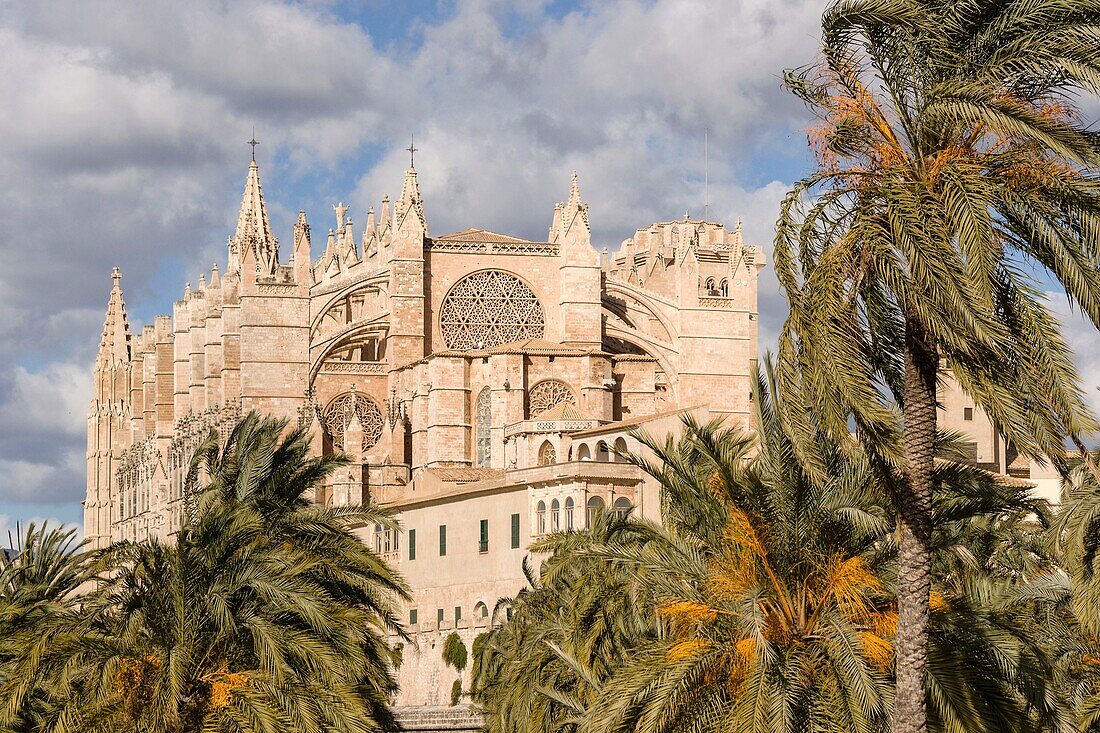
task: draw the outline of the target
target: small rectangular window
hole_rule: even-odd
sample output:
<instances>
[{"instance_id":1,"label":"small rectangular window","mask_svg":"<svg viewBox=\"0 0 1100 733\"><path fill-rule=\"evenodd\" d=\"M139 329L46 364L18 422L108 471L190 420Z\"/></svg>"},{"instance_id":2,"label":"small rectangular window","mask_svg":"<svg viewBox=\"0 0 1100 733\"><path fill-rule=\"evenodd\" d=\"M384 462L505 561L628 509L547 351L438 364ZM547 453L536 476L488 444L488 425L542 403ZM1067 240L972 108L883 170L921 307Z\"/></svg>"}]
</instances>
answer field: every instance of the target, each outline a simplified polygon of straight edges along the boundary
<instances>
[{"instance_id":1,"label":"small rectangular window","mask_svg":"<svg viewBox=\"0 0 1100 733\"><path fill-rule=\"evenodd\" d=\"M439 530L439 556L445 556L447 552L447 529L446 525L440 525Z\"/></svg>"},{"instance_id":2,"label":"small rectangular window","mask_svg":"<svg viewBox=\"0 0 1100 733\"><path fill-rule=\"evenodd\" d=\"M973 421L973 408L967 406L964 410L964 421Z\"/></svg>"},{"instance_id":3,"label":"small rectangular window","mask_svg":"<svg viewBox=\"0 0 1100 733\"><path fill-rule=\"evenodd\" d=\"M408 547L409 552L408 557L410 561L416 559L416 529L410 529L408 535L409 542Z\"/></svg>"},{"instance_id":4,"label":"small rectangular window","mask_svg":"<svg viewBox=\"0 0 1100 733\"><path fill-rule=\"evenodd\" d=\"M440 608L437 611L437 624L442 624L444 620L444 609Z\"/></svg>"},{"instance_id":5,"label":"small rectangular window","mask_svg":"<svg viewBox=\"0 0 1100 733\"><path fill-rule=\"evenodd\" d=\"M518 549L520 545L520 514L511 514L511 549Z\"/></svg>"},{"instance_id":6,"label":"small rectangular window","mask_svg":"<svg viewBox=\"0 0 1100 733\"><path fill-rule=\"evenodd\" d=\"M461 607L457 605L454 609L454 619L456 623L461 620Z\"/></svg>"},{"instance_id":7,"label":"small rectangular window","mask_svg":"<svg viewBox=\"0 0 1100 733\"><path fill-rule=\"evenodd\" d=\"M488 520L485 519L480 520L479 541L479 553L487 553L489 548L488 525Z\"/></svg>"},{"instance_id":8,"label":"small rectangular window","mask_svg":"<svg viewBox=\"0 0 1100 733\"><path fill-rule=\"evenodd\" d=\"M418 622L418 618L417 609L411 609L409 612L409 625L416 625Z\"/></svg>"}]
</instances>

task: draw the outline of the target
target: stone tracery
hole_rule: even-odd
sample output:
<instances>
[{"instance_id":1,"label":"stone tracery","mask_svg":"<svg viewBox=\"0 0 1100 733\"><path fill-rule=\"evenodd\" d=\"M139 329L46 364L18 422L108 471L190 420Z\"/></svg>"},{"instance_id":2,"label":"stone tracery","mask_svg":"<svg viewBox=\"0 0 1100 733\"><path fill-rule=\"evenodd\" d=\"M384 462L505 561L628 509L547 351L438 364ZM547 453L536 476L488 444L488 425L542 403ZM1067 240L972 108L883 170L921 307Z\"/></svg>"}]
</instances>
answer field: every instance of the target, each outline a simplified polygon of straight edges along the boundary
<instances>
[{"instance_id":1,"label":"stone tracery","mask_svg":"<svg viewBox=\"0 0 1100 733\"><path fill-rule=\"evenodd\" d=\"M549 379L538 383L531 387L528 396L529 416L533 418L563 403L576 405L576 397L568 385L559 380Z\"/></svg>"},{"instance_id":2,"label":"stone tracery","mask_svg":"<svg viewBox=\"0 0 1100 733\"><path fill-rule=\"evenodd\" d=\"M543 336L545 320L541 306L535 293L518 277L499 270L487 270L468 275L457 282L442 302L440 321L442 334L448 348L462 350L491 348L503 344Z\"/></svg>"},{"instance_id":3,"label":"stone tracery","mask_svg":"<svg viewBox=\"0 0 1100 733\"><path fill-rule=\"evenodd\" d=\"M363 434L362 450L366 451L375 446L382 436L383 419L381 410L375 401L363 394L356 392L346 392L333 399L325 410L324 427L331 439L334 448L344 450L344 433L351 419L353 407L362 429Z\"/></svg>"}]
</instances>

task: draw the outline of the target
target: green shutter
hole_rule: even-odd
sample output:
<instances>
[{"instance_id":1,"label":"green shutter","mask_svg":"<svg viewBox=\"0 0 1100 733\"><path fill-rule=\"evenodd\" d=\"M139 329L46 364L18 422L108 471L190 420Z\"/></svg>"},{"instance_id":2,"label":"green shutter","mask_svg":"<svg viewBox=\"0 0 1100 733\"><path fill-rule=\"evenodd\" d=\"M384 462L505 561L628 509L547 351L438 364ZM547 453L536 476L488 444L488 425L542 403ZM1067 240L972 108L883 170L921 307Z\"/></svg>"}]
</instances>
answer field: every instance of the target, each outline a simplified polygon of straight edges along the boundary
<instances>
[{"instance_id":1,"label":"green shutter","mask_svg":"<svg viewBox=\"0 0 1100 733\"><path fill-rule=\"evenodd\" d=\"M516 549L520 547L520 514L511 514L511 548Z\"/></svg>"},{"instance_id":2,"label":"green shutter","mask_svg":"<svg viewBox=\"0 0 1100 733\"><path fill-rule=\"evenodd\" d=\"M410 529L408 534L409 544L409 553L408 558L410 561L416 559L416 529Z\"/></svg>"},{"instance_id":3,"label":"green shutter","mask_svg":"<svg viewBox=\"0 0 1100 733\"><path fill-rule=\"evenodd\" d=\"M446 532L447 528L446 525L440 525L439 530L439 556L445 556L447 551L447 542L446 544L447 536Z\"/></svg>"},{"instance_id":4,"label":"green shutter","mask_svg":"<svg viewBox=\"0 0 1100 733\"><path fill-rule=\"evenodd\" d=\"M488 519L482 519L480 522L479 551L482 553L488 552L489 543L488 528Z\"/></svg>"},{"instance_id":5,"label":"green shutter","mask_svg":"<svg viewBox=\"0 0 1100 733\"><path fill-rule=\"evenodd\" d=\"M410 625L416 625L418 621L417 609L411 609L409 613L409 621Z\"/></svg>"}]
</instances>

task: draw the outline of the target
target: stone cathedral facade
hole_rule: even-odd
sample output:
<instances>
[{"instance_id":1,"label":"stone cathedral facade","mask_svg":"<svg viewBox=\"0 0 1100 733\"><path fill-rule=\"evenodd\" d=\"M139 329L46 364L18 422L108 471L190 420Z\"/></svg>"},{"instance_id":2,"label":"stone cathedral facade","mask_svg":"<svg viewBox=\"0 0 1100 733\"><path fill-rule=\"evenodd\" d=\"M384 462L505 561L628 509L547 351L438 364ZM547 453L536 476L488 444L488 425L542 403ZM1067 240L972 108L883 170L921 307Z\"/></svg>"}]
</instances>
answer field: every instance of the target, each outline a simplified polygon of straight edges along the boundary
<instances>
[{"instance_id":1,"label":"stone cathedral facade","mask_svg":"<svg viewBox=\"0 0 1100 733\"><path fill-rule=\"evenodd\" d=\"M747 423L757 348L757 276L764 263L760 249L743 243L741 228L687 218L644 225L611 254L591 242L589 212L574 175L566 201L553 207L546 241L532 241L475 228L432 236L414 168L407 169L399 198L368 210L360 227L343 204L336 206L334 225L315 248L305 214L300 212L288 246L281 247L269 224L257 164L249 167L236 230L229 239L226 262L184 289L171 312L138 329L128 323L119 270L115 269L94 374L94 393L88 419L88 461L85 533L96 548L120 539L171 538L180 526L191 452L212 428L223 433L250 410L281 416L310 429L316 454L343 452L352 460L315 499L333 505L373 501L399 510L400 534L364 526L358 533L403 572L414 591L404 619L416 642L403 652L399 705L447 705L457 672L439 661L443 638L457 632L467 645L492 622L498 599L515 594L524 584L521 566L529 541L547 532L582 527L596 511L629 511L654 518L659 514L656 487L618 453L638 448L630 431L673 432L686 412Z\"/></svg>"}]
</instances>

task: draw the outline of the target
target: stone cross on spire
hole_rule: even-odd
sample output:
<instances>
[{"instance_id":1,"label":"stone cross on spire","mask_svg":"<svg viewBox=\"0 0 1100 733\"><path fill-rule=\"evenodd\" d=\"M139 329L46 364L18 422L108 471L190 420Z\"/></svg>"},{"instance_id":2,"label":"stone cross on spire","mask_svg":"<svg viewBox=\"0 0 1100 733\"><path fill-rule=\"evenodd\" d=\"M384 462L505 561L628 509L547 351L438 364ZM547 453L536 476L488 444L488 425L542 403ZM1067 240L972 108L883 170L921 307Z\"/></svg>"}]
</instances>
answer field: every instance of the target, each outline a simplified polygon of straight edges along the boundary
<instances>
[{"instance_id":1,"label":"stone cross on spire","mask_svg":"<svg viewBox=\"0 0 1100 733\"><path fill-rule=\"evenodd\" d=\"M255 149L259 142L255 138L255 131L253 131L253 135L251 140L246 142L252 147L252 161L255 161Z\"/></svg>"},{"instance_id":2,"label":"stone cross on spire","mask_svg":"<svg viewBox=\"0 0 1100 733\"><path fill-rule=\"evenodd\" d=\"M414 161L414 155L419 149L415 148L414 143L414 135L410 134L410 147L405 149L410 153L410 168L415 168Z\"/></svg>"}]
</instances>

